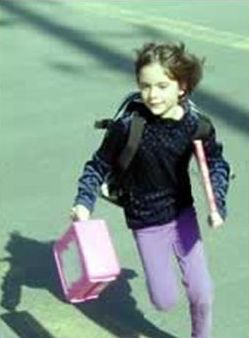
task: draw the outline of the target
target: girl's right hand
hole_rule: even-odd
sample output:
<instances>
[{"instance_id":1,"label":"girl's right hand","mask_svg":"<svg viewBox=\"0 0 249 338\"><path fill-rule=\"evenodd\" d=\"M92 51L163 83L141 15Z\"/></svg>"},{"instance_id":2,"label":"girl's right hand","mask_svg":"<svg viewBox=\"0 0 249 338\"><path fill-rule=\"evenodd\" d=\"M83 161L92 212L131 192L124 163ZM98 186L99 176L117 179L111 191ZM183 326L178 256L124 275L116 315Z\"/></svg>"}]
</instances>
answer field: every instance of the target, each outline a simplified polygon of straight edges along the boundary
<instances>
[{"instance_id":1,"label":"girl's right hand","mask_svg":"<svg viewBox=\"0 0 249 338\"><path fill-rule=\"evenodd\" d=\"M216 211L212 211L214 212L211 212L208 218L208 222L211 227L215 229L219 228L223 225L224 221L221 217L219 213Z\"/></svg>"},{"instance_id":2,"label":"girl's right hand","mask_svg":"<svg viewBox=\"0 0 249 338\"><path fill-rule=\"evenodd\" d=\"M84 221L88 220L90 216L90 212L89 211L85 206L79 204L72 207L71 211L70 216L73 221Z\"/></svg>"}]
</instances>

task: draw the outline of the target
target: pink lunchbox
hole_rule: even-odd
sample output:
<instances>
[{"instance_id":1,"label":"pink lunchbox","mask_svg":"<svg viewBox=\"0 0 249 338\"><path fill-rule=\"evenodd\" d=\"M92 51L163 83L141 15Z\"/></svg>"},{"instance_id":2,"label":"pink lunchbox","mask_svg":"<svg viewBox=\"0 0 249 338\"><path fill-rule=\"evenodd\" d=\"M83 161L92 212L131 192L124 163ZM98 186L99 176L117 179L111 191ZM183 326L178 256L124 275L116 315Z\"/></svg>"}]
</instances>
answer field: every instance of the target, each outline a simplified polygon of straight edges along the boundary
<instances>
[{"instance_id":1,"label":"pink lunchbox","mask_svg":"<svg viewBox=\"0 0 249 338\"><path fill-rule=\"evenodd\" d=\"M64 294L68 301L75 303L97 298L103 289L112 281L116 279L120 272L120 267L111 239L107 226L104 220L88 220L90 221L76 222L72 223L68 230L54 245L53 250L58 271Z\"/></svg>"}]
</instances>

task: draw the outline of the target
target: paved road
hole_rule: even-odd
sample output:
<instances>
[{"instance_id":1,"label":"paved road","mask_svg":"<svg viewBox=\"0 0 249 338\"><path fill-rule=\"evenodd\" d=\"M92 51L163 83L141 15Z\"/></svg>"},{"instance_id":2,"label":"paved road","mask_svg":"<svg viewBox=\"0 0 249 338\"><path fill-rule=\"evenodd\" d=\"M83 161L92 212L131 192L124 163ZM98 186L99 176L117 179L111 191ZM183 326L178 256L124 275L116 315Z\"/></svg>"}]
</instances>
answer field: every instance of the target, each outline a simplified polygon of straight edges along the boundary
<instances>
[{"instance_id":1,"label":"paved road","mask_svg":"<svg viewBox=\"0 0 249 338\"><path fill-rule=\"evenodd\" d=\"M248 1L235 0L225 1L156 1L153 9L148 1L85 1L53 0L29 1L0 0L0 28L1 50L0 68L1 104L1 165L1 209L0 276L2 285L1 296L2 301L0 327L0 337L45 338L102 338L121 337L188 338L189 324L186 301L183 294L176 309L168 314L156 312L150 304L146 294L142 271L130 233L126 229L121 211L102 201L98 202L94 217L105 218L109 224L123 269L122 277L107 290L98 301L76 307L64 303L51 256L51 245L68 227L68 213L75 191L76 181L83 163L97 146L102 136L101 132L94 131L92 126L96 118L111 115L117 104L126 92L135 87L133 71L134 50L145 42L153 40L182 40L195 52L207 58L206 73L195 99L216 123L219 138L223 140L226 154L236 173L236 178L231 186L228 202L229 206L229 217L223 230L214 233L207 228L205 203L194 166L192 172L200 220L216 288L214 337L218 338L247 337L249 332L248 319L249 303L248 296L248 242L249 238L248 227L249 214L248 201L248 158L247 154L249 118L248 113L249 26Z\"/></svg>"}]
</instances>

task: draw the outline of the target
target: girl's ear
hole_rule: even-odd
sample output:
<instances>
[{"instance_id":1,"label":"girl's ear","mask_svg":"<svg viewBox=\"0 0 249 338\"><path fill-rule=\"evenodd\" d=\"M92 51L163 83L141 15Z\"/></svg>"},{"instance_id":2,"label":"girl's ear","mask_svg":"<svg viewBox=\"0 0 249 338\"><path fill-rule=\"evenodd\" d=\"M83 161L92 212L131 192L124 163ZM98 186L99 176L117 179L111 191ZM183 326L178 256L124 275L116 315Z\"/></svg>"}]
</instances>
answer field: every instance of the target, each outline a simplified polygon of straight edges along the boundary
<instances>
[{"instance_id":1,"label":"girl's ear","mask_svg":"<svg viewBox=\"0 0 249 338\"><path fill-rule=\"evenodd\" d=\"M186 94L187 88L187 87L186 83L181 83L180 85L179 96L182 97Z\"/></svg>"}]
</instances>

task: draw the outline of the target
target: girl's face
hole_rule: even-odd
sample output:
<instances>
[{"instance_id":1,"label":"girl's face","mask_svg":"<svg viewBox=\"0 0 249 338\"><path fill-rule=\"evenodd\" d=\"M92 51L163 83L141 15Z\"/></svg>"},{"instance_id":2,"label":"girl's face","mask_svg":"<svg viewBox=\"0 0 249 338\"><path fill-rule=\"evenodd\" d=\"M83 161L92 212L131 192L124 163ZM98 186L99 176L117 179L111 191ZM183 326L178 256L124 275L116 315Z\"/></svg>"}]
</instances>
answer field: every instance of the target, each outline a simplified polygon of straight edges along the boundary
<instances>
[{"instance_id":1,"label":"girl's face","mask_svg":"<svg viewBox=\"0 0 249 338\"><path fill-rule=\"evenodd\" d=\"M152 63L141 68L138 79L138 84L144 104L149 108L153 115L164 117L166 118L168 112L177 107L179 101L179 97L183 92L179 85L177 81L169 77L166 73L163 67L158 63Z\"/></svg>"}]
</instances>

